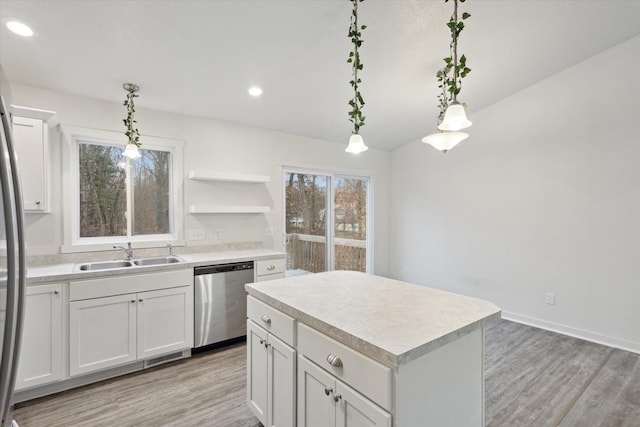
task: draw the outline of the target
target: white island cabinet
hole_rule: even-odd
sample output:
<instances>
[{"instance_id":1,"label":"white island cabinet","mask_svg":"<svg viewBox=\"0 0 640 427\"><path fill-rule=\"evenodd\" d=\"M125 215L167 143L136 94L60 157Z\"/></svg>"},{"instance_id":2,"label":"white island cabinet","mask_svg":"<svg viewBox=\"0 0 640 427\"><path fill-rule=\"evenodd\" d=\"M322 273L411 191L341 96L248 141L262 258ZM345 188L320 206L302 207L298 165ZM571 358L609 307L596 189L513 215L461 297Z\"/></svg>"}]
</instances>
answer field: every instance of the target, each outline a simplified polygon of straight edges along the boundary
<instances>
[{"instance_id":1,"label":"white island cabinet","mask_svg":"<svg viewBox=\"0 0 640 427\"><path fill-rule=\"evenodd\" d=\"M500 318L500 310L492 303L474 298L362 273L341 271L301 276L246 285L250 301L254 300L292 320L295 324L292 349L297 353L297 388L294 400L298 427L357 426L413 427L418 426L484 426L483 330L485 325ZM261 374L253 372L248 379L248 386L252 387L252 378L261 378Z\"/></svg>"}]
</instances>

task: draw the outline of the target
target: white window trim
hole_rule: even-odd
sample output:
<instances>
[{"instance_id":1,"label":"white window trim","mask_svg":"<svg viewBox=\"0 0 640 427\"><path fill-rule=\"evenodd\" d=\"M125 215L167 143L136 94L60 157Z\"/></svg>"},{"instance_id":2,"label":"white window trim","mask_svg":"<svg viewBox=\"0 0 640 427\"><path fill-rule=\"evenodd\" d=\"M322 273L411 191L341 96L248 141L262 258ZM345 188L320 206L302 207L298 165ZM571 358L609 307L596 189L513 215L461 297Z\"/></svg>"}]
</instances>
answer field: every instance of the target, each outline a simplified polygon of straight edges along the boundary
<instances>
[{"instance_id":1,"label":"white window trim","mask_svg":"<svg viewBox=\"0 0 640 427\"><path fill-rule=\"evenodd\" d=\"M63 221L64 225L62 253L111 250L114 245L130 242L137 248L147 248L164 246L168 243L178 246L184 245L183 228L184 220L183 161L184 141L141 135L142 149L158 149L171 152L173 160L172 164L171 187L173 193L172 214L171 212L173 233L169 234L156 235L79 238L79 201L78 150L78 140L84 141L109 144L118 143L126 144L127 140L123 133L112 131L61 125L60 129L63 140L63 170L62 174L63 192L63 205L71 210L63 209Z\"/></svg>"},{"instance_id":2,"label":"white window trim","mask_svg":"<svg viewBox=\"0 0 640 427\"><path fill-rule=\"evenodd\" d=\"M374 267L373 263L374 259L374 231L373 226L374 222L373 203L375 174L362 171L346 171L338 170L327 167L280 165L282 213L282 248L286 251L286 243L285 239L286 233L286 188L282 180L285 173L292 173L328 176L331 178L331 189L330 194L333 195L334 180L336 176L348 178L363 179L368 179L367 215L366 264L366 273L372 274ZM333 230L335 219L335 207L332 200L327 200L327 204L331 209L331 214L328 218L325 226L328 229ZM328 258L331 266L335 265L333 245L327 245L328 249ZM332 232L331 241L333 242L334 237Z\"/></svg>"}]
</instances>

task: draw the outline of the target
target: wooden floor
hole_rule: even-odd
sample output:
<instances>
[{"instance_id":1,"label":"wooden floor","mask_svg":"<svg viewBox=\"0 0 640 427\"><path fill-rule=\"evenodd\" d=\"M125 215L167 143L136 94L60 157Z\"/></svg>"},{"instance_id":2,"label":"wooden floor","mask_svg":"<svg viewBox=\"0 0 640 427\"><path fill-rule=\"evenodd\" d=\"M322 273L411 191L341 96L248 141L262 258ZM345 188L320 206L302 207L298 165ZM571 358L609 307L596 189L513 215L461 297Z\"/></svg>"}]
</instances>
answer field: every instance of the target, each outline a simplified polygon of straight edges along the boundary
<instances>
[{"instance_id":1,"label":"wooden floor","mask_svg":"<svg viewBox=\"0 0 640 427\"><path fill-rule=\"evenodd\" d=\"M640 426L640 355L630 353L503 320L487 329L485 366L486 422L488 426L530 426L534 427L555 426ZM243 344L199 355L188 359L21 404L16 407L13 415L22 427L121 426L176 426L255 427L260 425L246 407L245 385L246 349Z\"/></svg>"}]
</instances>

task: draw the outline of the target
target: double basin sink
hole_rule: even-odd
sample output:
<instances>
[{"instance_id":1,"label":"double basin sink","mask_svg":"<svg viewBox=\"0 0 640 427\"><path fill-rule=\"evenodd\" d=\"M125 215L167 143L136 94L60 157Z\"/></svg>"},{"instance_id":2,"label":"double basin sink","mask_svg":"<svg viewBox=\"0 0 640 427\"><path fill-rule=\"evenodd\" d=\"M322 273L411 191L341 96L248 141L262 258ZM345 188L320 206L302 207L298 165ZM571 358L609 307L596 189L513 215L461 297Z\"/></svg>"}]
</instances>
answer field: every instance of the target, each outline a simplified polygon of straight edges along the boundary
<instances>
[{"instance_id":1,"label":"double basin sink","mask_svg":"<svg viewBox=\"0 0 640 427\"><path fill-rule=\"evenodd\" d=\"M166 256L162 257L155 257L143 258L128 260L103 261L84 263L75 268L80 271L92 271L107 270L143 266L154 266L184 262L181 258L174 256Z\"/></svg>"}]
</instances>

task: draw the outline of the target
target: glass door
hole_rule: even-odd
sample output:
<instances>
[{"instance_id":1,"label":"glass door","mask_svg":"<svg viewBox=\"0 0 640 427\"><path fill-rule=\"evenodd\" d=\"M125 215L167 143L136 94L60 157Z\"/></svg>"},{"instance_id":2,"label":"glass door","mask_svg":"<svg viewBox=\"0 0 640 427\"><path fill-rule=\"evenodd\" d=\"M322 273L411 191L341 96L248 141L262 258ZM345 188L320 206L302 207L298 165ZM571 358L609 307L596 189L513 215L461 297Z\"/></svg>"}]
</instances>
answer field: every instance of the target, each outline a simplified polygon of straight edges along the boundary
<instances>
[{"instance_id":1,"label":"glass door","mask_svg":"<svg viewBox=\"0 0 640 427\"><path fill-rule=\"evenodd\" d=\"M369 243L370 239L369 226L369 178L315 172L311 173L289 170L284 171L285 201L285 237L284 241L287 258L286 275L290 276L334 270L369 271Z\"/></svg>"}]
</instances>

